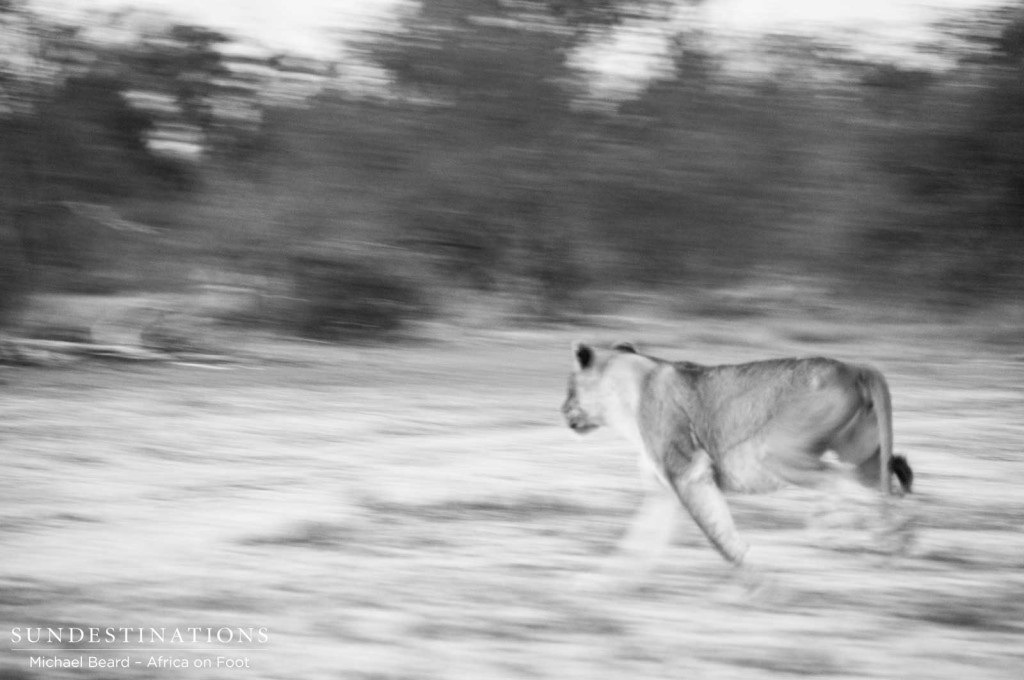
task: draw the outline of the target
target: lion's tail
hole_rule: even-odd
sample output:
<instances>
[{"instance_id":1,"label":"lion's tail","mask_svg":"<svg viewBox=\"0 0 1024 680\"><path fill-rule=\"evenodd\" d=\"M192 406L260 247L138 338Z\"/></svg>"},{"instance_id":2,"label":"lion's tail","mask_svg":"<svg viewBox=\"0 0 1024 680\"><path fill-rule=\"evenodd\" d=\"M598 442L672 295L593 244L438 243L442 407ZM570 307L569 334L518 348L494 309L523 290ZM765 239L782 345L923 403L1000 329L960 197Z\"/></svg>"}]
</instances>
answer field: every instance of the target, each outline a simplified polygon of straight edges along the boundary
<instances>
[{"instance_id":1,"label":"lion's tail","mask_svg":"<svg viewBox=\"0 0 1024 680\"><path fill-rule=\"evenodd\" d=\"M907 460L904 456L894 454L890 459L889 464L889 468L892 474L896 476L904 492L911 494L914 474Z\"/></svg>"},{"instance_id":2,"label":"lion's tail","mask_svg":"<svg viewBox=\"0 0 1024 680\"><path fill-rule=\"evenodd\" d=\"M861 376L875 410L878 423L881 487L887 493L892 493L892 475L896 476L904 492L910 492L913 479L913 472L905 457L893 454L892 408L890 391L883 375L874 368L864 367Z\"/></svg>"}]
</instances>

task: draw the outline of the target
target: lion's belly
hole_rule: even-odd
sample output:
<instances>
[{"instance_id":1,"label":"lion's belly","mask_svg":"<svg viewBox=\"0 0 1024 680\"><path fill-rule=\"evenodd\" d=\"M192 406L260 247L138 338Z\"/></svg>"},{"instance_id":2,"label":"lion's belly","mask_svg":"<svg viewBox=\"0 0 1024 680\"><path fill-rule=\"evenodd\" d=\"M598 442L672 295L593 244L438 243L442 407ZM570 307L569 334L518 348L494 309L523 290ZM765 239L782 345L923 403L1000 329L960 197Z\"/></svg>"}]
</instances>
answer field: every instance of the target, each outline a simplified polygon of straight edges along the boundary
<instances>
[{"instance_id":1,"label":"lion's belly","mask_svg":"<svg viewBox=\"0 0 1024 680\"><path fill-rule=\"evenodd\" d=\"M723 454L715 458L715 466L719 487L726 491L741 493L762 493L777 490L792 484L780 468L780 462L771 458L766 446L760 442L752 442L734 447ZM807 463L814 464L809 459Z\"/></svg>"}]
</instances>

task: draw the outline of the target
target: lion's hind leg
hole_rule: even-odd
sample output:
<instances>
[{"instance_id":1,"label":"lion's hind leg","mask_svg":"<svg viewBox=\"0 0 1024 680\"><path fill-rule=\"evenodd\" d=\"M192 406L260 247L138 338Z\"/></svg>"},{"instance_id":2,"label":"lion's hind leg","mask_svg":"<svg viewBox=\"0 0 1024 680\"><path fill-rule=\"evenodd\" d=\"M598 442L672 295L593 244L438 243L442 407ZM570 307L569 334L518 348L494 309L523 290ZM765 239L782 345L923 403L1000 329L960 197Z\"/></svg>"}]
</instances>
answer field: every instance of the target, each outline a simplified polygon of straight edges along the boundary
<instances>
[{"instance_id":1,"label":"lion's hind leg","mask_svg":"<svg viewBox=\"0 0 1024 680\"><path fill-rule=\"evenodd\" d=\"M877 521L874 526L873 549L884 554L901 555L908 553L916 540L916 518L911 510L912 498L907 498L911 487L912 474L904 456L893 456L889 462L889 473L897 476L899 492L891 494L878 488L881 475L881 457L877 451L875 455L856 468L857 479L864 487L873 490L876 505L875 516Z\"/></svg>"},{"instance_id":2,"label":"lion's hind leg","mask_svg":"<svg viewBox=\"0 0 1024 680\"><path fill-rule=\"evenodd\" d=\"M864 484L857 470L841 463L829 463L827 474L822 476L821 481L815 488L818 496L813 523L815 530L833 534L849 531L866 530L872 523L871 518L877 514L880 503L880 496L875 490ZM826 453L825 459L827 463L831 455ZM825 540L826 545L832 541Z\"/></svg>"},{"instance_id":3,"label":"lion's hind leg","mask_svg":"<svg viewBox=\"0 0 1024 680\"><path fill-rule=\"evenodd\" d=\"M844 551L854 549L886 554L904 554L914 541L913 522L901 497L891 495L880 488L880 455L876 453L858 465L852 466L838 462L833 465L828 483L818 486L822 496L818 506L819 510L811 525L818 537L817 542L823 547ZM831 458L831 452L824 459Z\"/></svg>"}]
</instances>

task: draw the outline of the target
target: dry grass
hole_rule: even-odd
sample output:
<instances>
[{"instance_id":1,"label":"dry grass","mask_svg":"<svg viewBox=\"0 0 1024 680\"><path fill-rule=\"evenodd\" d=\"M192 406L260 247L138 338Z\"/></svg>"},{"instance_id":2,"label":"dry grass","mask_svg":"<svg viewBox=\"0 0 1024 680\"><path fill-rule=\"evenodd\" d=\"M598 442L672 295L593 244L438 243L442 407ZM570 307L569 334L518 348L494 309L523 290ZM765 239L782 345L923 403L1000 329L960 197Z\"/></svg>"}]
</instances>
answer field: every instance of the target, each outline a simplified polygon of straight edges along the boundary
<instances>
[{"instance_id":1,"label":"dry grass","mask_svg":"<svg viewBox=\"0 0 1024 680\"><path fill-rule=\"evenodd\" d=\"M250 360L225 371L175 365L135 367L85 363L59 370L5 369L1 431L6 472L0 482L0 677L103 677L99 670L28 672L24 653L7 651L11 625L267 626L271 643L252 654L249 671L163 671L139 676L389 679L466 678L839 678L1016 679L1024 666L1024 495L1022 364L991 343L966 346L955 328L896 326L850 341L841 324L804 331L791 321L737 318L669 324L625 323L597 334L646 340L650 351L707 362L820 352L876 362L888 371L895 396L897 448L911 457L920 491L908 504L921 518L918 544L910 556L894 560L856 549L824 550L802 526L810 499L799 492L733 500L737 522L773 569L782 597L750 601L738 591L723 563L688 522L646 587L628 592L575 592L567 589L577 574L597 567L639 501L632 453L603 433L577 442L558 421L571 331L479 331L457 338L455 329L432 328L440 343L357 349L261 340L245 349Z\"/></svg>"}]
</instances>

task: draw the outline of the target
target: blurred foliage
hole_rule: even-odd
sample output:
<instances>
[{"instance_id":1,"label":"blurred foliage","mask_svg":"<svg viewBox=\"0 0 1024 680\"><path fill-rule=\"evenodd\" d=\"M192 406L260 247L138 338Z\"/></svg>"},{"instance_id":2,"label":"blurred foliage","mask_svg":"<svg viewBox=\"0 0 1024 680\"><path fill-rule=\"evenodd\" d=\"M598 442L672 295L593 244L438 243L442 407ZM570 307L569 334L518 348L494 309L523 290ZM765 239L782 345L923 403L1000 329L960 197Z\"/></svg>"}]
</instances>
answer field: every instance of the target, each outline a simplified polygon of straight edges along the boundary
<instances>
[{"instance_id":1,"label":"blurred foliage","mask_svg":"<svg viewBox=\"0 0 1024 680\"><path fill-rule=\"evenodd\" d=\"M281 57L251 57L239 71L230 57L231 36L197 25L151 26L130 41L102 42L32 12L29 3L0 4L0 29L10 47L0 61L0 313L28 289L117 290L186 285L195 266L262 277L265 297L293 306L267 315L317 337L348 335L352 329L391 330L430 308L431 293L456 288L520 299L532 315L554 318L611 290L662 289L737 283L768 269L811 274L843 289L896 294L943 304L975 303L1024 293L1024 24L1018 7L971 15L954 25L961 66L945 74L856 59L832 46L778 35L756 45L764 71L755 77L730 71L696 33L677 37L672 69L620 106L592 100L584 76L570 68L567 55L618 23L667 15L667 3L563 0L430 0L388 32L367 37L361 54L386 77L367 92L329 86L295 104L272 94ZM365 246L375 255L352 256L352 248ZM108 211L68 209L84 203ZM154 230L124 229L137 222Z\"/></svg>"},{"instance_id":2,"label":"blurred foliage","mask_svg":"<svg viewBox=\"0 0 1024 680\"><path fill-rule=\"evenodd\" d=\"M629 19L643 19L667 10L674 4L673 0L639 0L635 2L622 2L622 0L548 0L544 3L552 14L571 26L587 28L613 26Z\"/></svg>"},{"instance_id":3,"label":"blurred foliage","mask_svg":"<svg viewBox=\"0 0 1024 680\"><path fill-rule=\"evenodd\" d=\"M879 154L882 166L896 182L902 199L901 219L866 231L867 255L877 263L910 262L940 301L954 305L971 304L998 296L1019 296L1024 290L1024 13L1002 9L985 17L978 23L960 27L968 43L991 45L991 52L968 54L968 67L914 94L919 103L914 116Z\"/></svg>"},{"instance_id":4,"label":"blurred foliage","mask_svg":"<svg viewBox=\"0 0 1024 680\"><path fill-rule=\"evenodd\" d=\"M415 281L391 270L394 264L378 257L358 257L351 254L334 253L329 250L306 248L290 255L293 277L293 289L297 303L289 306L280 320L290 329L310 338L329 340L384 336L398 332L406 322L423 314L428 309L426 298Z\"/></svg>"}]
</instances>

